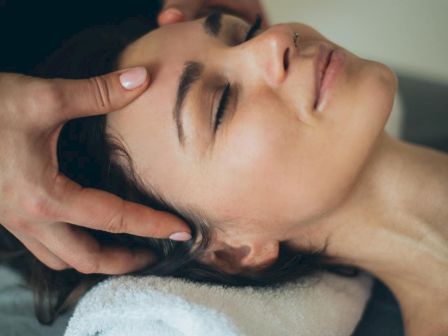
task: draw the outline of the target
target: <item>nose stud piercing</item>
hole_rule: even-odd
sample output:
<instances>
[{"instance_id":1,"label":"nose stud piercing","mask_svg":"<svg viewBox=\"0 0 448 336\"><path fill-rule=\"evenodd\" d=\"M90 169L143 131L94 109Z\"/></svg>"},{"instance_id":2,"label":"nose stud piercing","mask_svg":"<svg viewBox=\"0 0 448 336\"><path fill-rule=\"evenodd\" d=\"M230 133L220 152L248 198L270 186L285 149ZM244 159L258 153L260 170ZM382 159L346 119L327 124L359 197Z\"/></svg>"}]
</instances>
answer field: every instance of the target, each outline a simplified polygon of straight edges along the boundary
<instances>
[{"instance_id":1,"label":"nose stud piercing","mask_svg":"<svg viewBox=\"0 0 448 336\"><path fill-rule=\"evenodd\" d=\"M296 32L294 32L293 35L293 41L296 48L298 48L299 34Z\"/></svg>"}]
</instances>

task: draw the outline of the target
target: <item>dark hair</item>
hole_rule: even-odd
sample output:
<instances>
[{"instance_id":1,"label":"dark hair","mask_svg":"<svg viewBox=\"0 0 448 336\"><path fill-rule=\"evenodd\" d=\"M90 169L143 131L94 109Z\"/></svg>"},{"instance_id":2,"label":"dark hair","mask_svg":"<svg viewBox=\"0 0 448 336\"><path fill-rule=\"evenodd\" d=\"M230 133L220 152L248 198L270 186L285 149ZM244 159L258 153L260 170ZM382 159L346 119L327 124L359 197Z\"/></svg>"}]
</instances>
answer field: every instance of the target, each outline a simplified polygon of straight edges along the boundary
<instances>
[{"instance_id":1,"label":"dark hair","mask_svg":"<svg viewBox=\"0 0 448 336\"><path fill-rule=\"evenodd\" d=\"M291 250L281 244L279 258L273 266L257 273L243 274L227 274L211 267L200 263L197 258L207 248L210 233L200 214L187 209L179 209L165 201L154 191L146 189L133 171L131 159L119 142L106 132L106 120L103 115L72 120L66 123L60 134L57 148L58 160L61 172L84 187L98 188L116 194L124 199L143 204L158 210L168 211L181 217L191 226L193 238L190 242L182 243L167 240L138 237L125 234L114 234L87 229L101 244L118 244L132 248L147 248L158 254L159 263L132 274L180 277L202 282L217 283L233 286L274 286L312 273L324 267L322 250L300 253ZM38 68L37 73L45 77L84 78L113 71L116 67L115 62L121 50L132 41L153 28L145 19L131 19L118 26L99 27L79 34L66 43L63 47ZM36 316L41 323L51 324L57 316L75 304L79 297L92 286L108 276L97 274L82 274L74 270L56 271L48 268L24 248L22 244L5 230L0 235L1 256L11 265L19 270L28 281L34 292ZM192 246L199 233L202 237L200 246ZM124 161L126 165L119 164Z\"/></svg>"}]
</instances>

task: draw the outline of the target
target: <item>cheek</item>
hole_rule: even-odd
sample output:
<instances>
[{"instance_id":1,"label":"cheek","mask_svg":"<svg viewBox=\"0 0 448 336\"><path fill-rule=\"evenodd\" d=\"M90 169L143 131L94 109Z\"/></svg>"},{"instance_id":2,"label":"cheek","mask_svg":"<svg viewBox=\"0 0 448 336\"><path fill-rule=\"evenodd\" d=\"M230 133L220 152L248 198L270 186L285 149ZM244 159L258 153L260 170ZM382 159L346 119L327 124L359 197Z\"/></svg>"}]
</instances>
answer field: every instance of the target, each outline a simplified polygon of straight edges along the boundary
<instances>
[{"instance_id":1,"label":"cheek","mask_svg":"<svg viewBox=\"0 0 448 336\"><path fill-rule=\"evenodd\" d=\"M222 216L250 218L271 223L272 228L314 219L338 206L351 191L387 119L392 102L394 82L390 72L384 67L370 63L357 73L356 81L347 84L346 91L341 92L334 107L316 127L308 127L295 118L295 112L281 105L281 101L272 97L254 99L255 105L239 110L232 120L232 126L224 131L214 151L216 154L202 180L202 194L207 196L199 203L208 205L211 211Z\"/></svg>"},{"instance_id":2,"label":"cheek","mask_svg":"<svg viewBox=\"0 0 448 336\"><path fill-rule=\"evenodd\" d=\"M298 120L292 120L291 115L284 108L280 109L280 101L273 99L267 99L256 106L252 105L247 109L241 108L232 120L232 124L222 135L220 142L215 150L217 154L209 171L213 173L214 177L209 185L213 185L215 200L214 207L224 211L231 215L260 220L267 219L279 219L279 213L287 214L285 199L292 199L294 190L288 181L294 176L296 163L294 157L295 140L299 138L299 132L298 125L294 125Z\"/></svg>"},{"instance_id":3,"label":"cheek","mask_svg":"<svg viewBox=\"0 0 448 336\"><path fill-rule=\"evenodd\" d=\"M379 63L368 61L361 61L358 70L346 87L346 92L338 103L339 113L330 114L328 120L331 124L332 131L335 151L334 163L341 166L341 170L352 175L358 173L362 166L366 162L383 130L391 111L396 90L396 77L390 69Z\"/></svg>"},{"instance_id":4,"label":"cheek","mask_svg":"<svg viewBox=\"0 0 448 336\"><path fill-rule=\"evenodd\" d=\"M379 63L362 60L356 64L345 86L340 90L334 105L323 117L321 127L325 132L321 143L311 150L321 153L321 157L313 157L318 164L313 165L316 173L314 180L309 179L310 205L317 204L319 199L323 211L328 211L335 208L344 200L354 187L377 142L378 138L381 134L391 111L396 88L396 77L390 69ZM317 145L314 140L312 146Z\"/></svg>"}]
</instances>

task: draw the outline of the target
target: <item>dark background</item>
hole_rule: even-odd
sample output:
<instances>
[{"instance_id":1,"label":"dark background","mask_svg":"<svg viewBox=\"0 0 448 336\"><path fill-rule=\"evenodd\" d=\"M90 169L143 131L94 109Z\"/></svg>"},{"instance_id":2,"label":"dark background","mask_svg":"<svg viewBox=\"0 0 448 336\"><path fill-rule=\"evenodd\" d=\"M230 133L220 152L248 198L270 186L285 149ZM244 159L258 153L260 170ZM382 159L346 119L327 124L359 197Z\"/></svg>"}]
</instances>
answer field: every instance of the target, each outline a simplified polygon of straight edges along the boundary
<instances>
[{"instance_id":1,"label":"dark background","mask_svg":"<svg viewBox=\"0 0 448 336\"><path fill-rule=\"evenodd\" d=\"M67 0L54 1L46 0L0 0L0 72L12 72L32 74L35 67L54 51L60 47L65 41L76 33L93 26L114 24L118 24L128 17L141 17L151 21L155 21L155 15L160 7L159 0L112 0L108 1L98 0L79 0L75 1Z\"/></svg>"},{"instance_id":2,"label":"dark background","mask_svg":"<svg viewBox=\"0 0 448 336\"><path fill-rule=\"evenodd\" d=\"M0 0L0 72L12 72L32 74L36 66L74 34L92 26L118 24L128 17L140 17L153 22L160 6L158 0L146 0L88 1L84 0L72 1L50 1ZM448 85L410 76L404 73L398 73L399 89L402 96L405 113L403 135L405 141L427 146L448 152ZM380 283L376 281L372 297L355 334L361 336L398 336L403 335L401 316L398 305L390 292Z\"/></svg>"}]
</instances>

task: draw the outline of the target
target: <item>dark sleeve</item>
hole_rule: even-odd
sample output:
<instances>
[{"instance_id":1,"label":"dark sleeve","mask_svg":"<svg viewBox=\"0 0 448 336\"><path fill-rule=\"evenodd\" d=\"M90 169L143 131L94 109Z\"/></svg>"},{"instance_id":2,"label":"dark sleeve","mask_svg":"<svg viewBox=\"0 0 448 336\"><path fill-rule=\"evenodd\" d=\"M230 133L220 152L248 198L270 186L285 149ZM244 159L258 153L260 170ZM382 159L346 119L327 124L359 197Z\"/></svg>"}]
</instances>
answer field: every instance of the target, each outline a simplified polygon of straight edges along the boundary
<instances>
[{"instance_id":1,"label":"dark sleeve","mask_svg":"<svg viewBox=\"0 0 448 336\"><path fill-rule=\"evenodd\" d=\"M398 302L396 300L393 295L382 283L375 279L372 295L369 301L362 317L355 331L352 336L375 336L379 335L384 336L404 336L404 331L402 318Z\"/></svg>"},{"instance_id":2,"label":"dark sleeve","mask_svg":"<svg viewBox=\"0 0 448 336\"><path fill-rule=\"evenodd\" d=\"M160 7L160 1L154 0L122 0L114 1L92 0L66 0L62 1L40 0L36 1L22 0L0 0L0 72L13 72L33 74L33 69L49 55L61 47L64 42L75 34L93 26L110 25L118 24L129 17L139 17L154 22Z\"/></svg>"}]
</instances>

